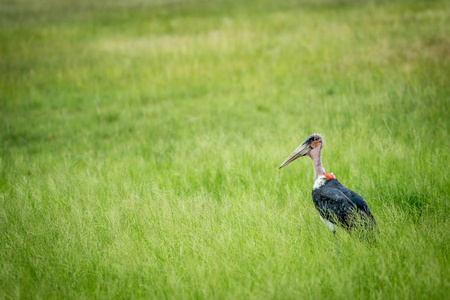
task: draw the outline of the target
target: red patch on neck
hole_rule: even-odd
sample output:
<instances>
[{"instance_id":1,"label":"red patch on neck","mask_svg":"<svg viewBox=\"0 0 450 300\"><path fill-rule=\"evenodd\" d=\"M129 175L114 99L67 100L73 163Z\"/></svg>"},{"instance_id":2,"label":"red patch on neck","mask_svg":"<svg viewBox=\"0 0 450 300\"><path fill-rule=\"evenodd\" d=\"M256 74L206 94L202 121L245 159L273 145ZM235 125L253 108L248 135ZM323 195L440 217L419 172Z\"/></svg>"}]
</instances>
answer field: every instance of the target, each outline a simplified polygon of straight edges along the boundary
<instances>
[{"instance_id":1,"label":"red patch on neck","mask_svg":"<svg viewBox=\"0 0 450 300\"><path fill-rule=\"evenodd\" d=\"M329 173L328 174L324 174L325 177L329 179L334 179L335 177L333 174Z\"/></svg>"}]
</instances>

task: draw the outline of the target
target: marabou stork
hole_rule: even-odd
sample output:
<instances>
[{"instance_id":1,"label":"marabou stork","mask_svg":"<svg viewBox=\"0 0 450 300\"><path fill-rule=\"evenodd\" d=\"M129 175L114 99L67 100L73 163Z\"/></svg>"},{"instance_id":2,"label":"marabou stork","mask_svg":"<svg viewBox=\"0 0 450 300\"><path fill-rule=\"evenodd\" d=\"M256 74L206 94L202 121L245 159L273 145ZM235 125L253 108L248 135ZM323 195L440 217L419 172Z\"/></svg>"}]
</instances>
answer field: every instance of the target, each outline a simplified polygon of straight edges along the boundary
<instances>
[{"instance_id":1,"label":"marabou stork","mask_svg":"<svg viewBox=\"0 0 450 300\"><path fill-rule=\"evenodd\" d=\"M336 225L340 225L351 233L354 229L360 229L360 232L364 232L370 234L373 238L373 233L376 227L376 223L374 218L369 209L368 205L360 195L342 185L332 173L327 174L324 169L321 162L321 149L323 145L323 138L318 134L310 134L305 140L279 167L280 169L298 158L302 156L309 156L312 160L314 168L314 183L312 193L313 202L320 215L320 218L333 233L335 238L336 245L339 251L335 233Z\"/></svg>"}]
</instances>

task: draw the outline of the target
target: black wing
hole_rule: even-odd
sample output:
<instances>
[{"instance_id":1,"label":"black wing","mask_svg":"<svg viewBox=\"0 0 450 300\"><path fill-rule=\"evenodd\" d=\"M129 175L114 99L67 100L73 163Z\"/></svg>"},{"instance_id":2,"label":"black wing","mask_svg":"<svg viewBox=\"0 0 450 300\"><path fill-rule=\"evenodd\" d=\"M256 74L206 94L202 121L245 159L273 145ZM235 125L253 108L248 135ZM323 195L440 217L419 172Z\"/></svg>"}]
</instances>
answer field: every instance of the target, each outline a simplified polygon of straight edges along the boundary
<instances>
[{"instance_id":1,"label":"black wing","mask_svg":"<svg viewBox=\"0 0 450 300\"><path fill-rule=\"evenodd\" d=\"M361 196L355 192L343 186L342 187L346 190L343 190L343 192L356 206L363 219L371 220L375 224L375 220L367 204Z\"/></svg>"},{"instance_id":2,"label":"black wing","mask_svg":"<svg viewBox=\"0 0 450 300\"><path fill-rule=\"evenodd\" d=\"M312 191L312 197L316 208L319 212L322 217L323 218L335 224L338 223L343 226L347 228L351 227L351 219L355 209L353 204L347 196L339 190L334 188L326 188L326 185Z\"/></svg>"},{"instance_id":3,"label":"black wing","mask_svg":"<svg viewBox=\"0 0 450 300\"><path fill-rule=\"evenodd\" d=\"M336 188L340 190L345 195L349 198L351 202L355 205L362 220L369 221L374 224L375 224L375 220L367 204L364 199L360 195L344 186L339 182L335 179L331 180L336 182L331 182L331 185Z\"/></svg>"}]
</instances>

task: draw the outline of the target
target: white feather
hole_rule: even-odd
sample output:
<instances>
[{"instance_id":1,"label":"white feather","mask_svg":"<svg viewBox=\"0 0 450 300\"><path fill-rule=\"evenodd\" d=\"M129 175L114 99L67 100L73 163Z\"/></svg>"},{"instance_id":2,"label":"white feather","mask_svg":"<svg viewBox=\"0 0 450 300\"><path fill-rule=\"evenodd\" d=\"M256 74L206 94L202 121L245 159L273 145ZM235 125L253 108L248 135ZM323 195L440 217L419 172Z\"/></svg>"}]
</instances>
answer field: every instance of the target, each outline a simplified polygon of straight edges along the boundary
<instances>
[{"instance_id":1,"label":"white feather","mask_svg":"<svg viewBox=\"0 0 450 300\"><path fill-rule=\"evenodd\" d=\"M322 175L320 176L316 179L314 183L313 188L314 189L320 188L325 182L328 178Z\"/></svg>"},{"instance_id":2,"label":"white feather","mask_svg":"<svg viewBox=\"0 0 450 300\"><path fill-rule=\"evenodd\" d=\"M325 219L321 216L320 217L320 218L325 225L330 229L328 230L335 231L335 227L334 224L329 221Z\"/></svg>"}]
</instances>

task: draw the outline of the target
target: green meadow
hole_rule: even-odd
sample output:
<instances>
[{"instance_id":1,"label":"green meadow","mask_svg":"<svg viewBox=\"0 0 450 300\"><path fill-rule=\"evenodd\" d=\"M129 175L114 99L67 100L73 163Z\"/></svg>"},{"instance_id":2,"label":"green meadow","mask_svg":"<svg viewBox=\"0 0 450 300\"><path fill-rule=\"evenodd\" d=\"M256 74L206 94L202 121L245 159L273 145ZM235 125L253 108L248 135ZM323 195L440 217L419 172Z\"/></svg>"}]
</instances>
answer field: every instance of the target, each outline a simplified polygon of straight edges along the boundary
<instances>
[{"instance_id":1,"label":"green meadow","mask_svg":"<svg viewBox=\"0 0 450 300\"><path fill-rule=\"evenodd\" d=\"M0 0L0 299L446 299L450 293L449 149L450 143L450 1L263 0L255 1L113 1ZM332 233L322 223L312 201L313 169L310 158L301 158L279 171L278 167L309 134L316 132L324 137L322 159L326 172L333 172L339 181L365 198L379 226L378 245L370 245L340 230L336 233L342 254L337 254Z\"/></svg>"}]
</instances>

